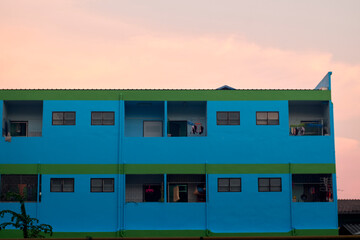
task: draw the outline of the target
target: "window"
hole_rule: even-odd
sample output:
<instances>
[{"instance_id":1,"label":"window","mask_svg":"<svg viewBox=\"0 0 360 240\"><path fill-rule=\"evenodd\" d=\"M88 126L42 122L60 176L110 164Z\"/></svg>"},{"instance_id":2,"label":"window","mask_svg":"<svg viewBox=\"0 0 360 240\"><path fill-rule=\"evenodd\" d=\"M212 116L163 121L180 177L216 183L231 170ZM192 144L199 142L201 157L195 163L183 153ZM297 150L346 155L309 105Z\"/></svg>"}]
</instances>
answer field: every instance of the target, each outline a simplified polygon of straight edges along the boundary
<instances>
[{"instance_id":1,"label":"window","mask_svg":"<svg viewBox=\"0 0 360 240\"><path fill-rule=\"evenodd\" d=\"M293 202L333 202L333 195L332 174L292 174L292 184Z\"/></svg>"},{"instance_id":2,"label":"window","mask_svg":"<svg viewBox=\"0 0 360 240\"><path fill-rule=\"evenodd\" d=\"M256 112L256 124L259 125L279 125L279 112Z\"/></svg>"},{"instance_id":3,"label":"window","mask_svg":"<svg viewBox=\"0 0 360 240\"><path fill-rule=\"evenodd\" d=\"M7 194L11 192L20 194L20 195L24 196L26 202L27 201L37 201L38 183L38 175L36 174L28 174L24 175L14 174L2 174L1 177L1 201L17 201L16 199L8 198ZM41 177L39 181L41 185Z\"/></svg>"},{"instance_id":4,"label":"window","mask_svg":"<svg viewBox=\"0 0 360 240\"><path fill-rule=\"evenodd\" d=\"M115 116L114 112L91 112L91 125L114 125L114 114Z\"/></svg>"},{"instance_id":5,"label":"window","mask_svg":"<svg viewBox=\"0 0 360 240\"><path fill-rule=\"evenodd\" d=\"M163 125L162 121L144 121L143 124L143 136L146 137L162 137L163 133Z\"/></svg>"},{"instance_id":6,"label":"window","mask_svg":"<svg viewBox=\"0 0 360 240\"><path fill-rule=\"evenodd\" d=\"M241 178L219 178L218 181L218 192L241 192Z\"/></svg>"},{"instance_id":7,"label":"window","mask_svg":"<svg viewBox=\"0 0 360 240\"><path fill-rule=\"evenodd\" d=\"M281 192L282 190L281 182L281 178L259 178L258 181L258 191L261 192Z\"/></svg>"},{"instance_id":8,"label":"window","mask_svg":"<svg viewBox=\"0 0 360 240\"><path fill-rule=\"evenodd\" d=\"M91 181L91 192L114 192L114 178L92 178Z\"/></svg>"},{"instance_id":9,"label":"window","mask_svg":"<svg viewBox=\"0 0 360 240\"><path fill-rule=\"evenodd\" d=\"M52 125L75 125L75 120L76 116L75 112L53 112L52 115Z\"/></svg>"},{"instance_id":10,"label":"window","mask_svg":"<svg viewBox=\"0 0 360 240\"><path fill-rule=\"evenodd\" d=\"M28 136L28 121L10 121L10 135L13 136Z\"/></svg>"},{"instance_id":11,"label":"window","mask_svg":"<svg viewBox=\"0 0 360 240\"><path fill-rule=\"evenodd\" d=\"M74 192L74 178L51 178L50 188L50 192Z\"/></svg>"},{"instance_id":12,"label":"window","mask_svg":"<svg viewBox=\"0 0 360 240\"><path fill-rule=\"evenodd\" d=\"M240 125L240 112L238 111L235 111L231 112L217 112L217 125Z\"/></svg>"}]
</instances>

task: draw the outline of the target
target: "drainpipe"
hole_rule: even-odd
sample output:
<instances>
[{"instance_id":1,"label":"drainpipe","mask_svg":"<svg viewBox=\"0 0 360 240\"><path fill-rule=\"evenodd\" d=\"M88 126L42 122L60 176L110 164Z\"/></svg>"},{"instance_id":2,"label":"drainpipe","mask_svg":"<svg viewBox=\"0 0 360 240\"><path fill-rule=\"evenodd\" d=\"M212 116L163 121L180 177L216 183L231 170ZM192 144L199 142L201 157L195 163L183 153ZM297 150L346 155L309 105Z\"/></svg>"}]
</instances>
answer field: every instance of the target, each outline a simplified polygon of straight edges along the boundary
<instances>
[{"instance_id":1,"label":"drainpipe","mask_svg":"<svg viewBox=\"0 0 360 240\"><path fill-rule=\"evenodd\" d=\"M291 163L289 163L289 187L290 203L290 221L291 235L294 236L293 220L292 217L292 180L291 167Z\"/></svg>"},{"instance_id":2,"label":"drainpipe","mask_svg":"<svg viewBox=\"0 0 360 240\"><path fill-rule=\"evenodd\" d=\"M122 229L123 221L123 211L121 213L121 209L123 210L122 205L122 189L124 188L120 188L120 185L122 178L120 163L122 159L121 160L122 142L121 132L122 134L121 127L122 127L121 120L121 105L122 95L120 92L118 100L118 122L117 151L117 177L118 181L117 196L117 204L116 202L117 210L117 231L116 236L119 237L123 228Z\"/></svg>"},{"instance_id":3,"label":"drainpipe","mask_svg":"<svg viewBox=\"0 0 360 240\"><path fill-rule=\"evenodd\" d=\"M205 183L206 189L206 193L205 210L205 235L208 236L210 231L209 232L208 225L208 210L209 192L208 176L207 165L207 158L205 158L205 174L206 180L205 178L206 184ZM207 121L206 122L206 135L208 138L207 133L208 133L207 128ZM207 117L207 101L206 103L206 115ZM207 118L206 116L206 120L207 120Z\"/></svg>"},{"instance_id":4,"label":"drainpipe","mask_svg":"<svg viewBox=\"0 0 360 240\"><path fill-rule=\"evenodd\" d=\"M120 138L120 156L121 168L119 167L120 168L122 183L122 197L121 201L123 205L122 206L122 221L121 219L122 226L122 230L125 231L125 185L125 162L123 156L123 142L125 134L124 133L124 126L125 116L123 116L123 113L125 113L125 107L123 99L123 95L121 92L120 97L120 104L121 114L119 124L120 122L120 130L119 132L121 133Z\"/></svg>"},{"instance_id":5,"label":"drainpipe","mask_svg":"<svg viewBox=\"0 0 360 240\"><path fill-rule=\"evenodd\" d=\"M38 158L37 171L37 187L38 185L37 189L37 193L36 210L36 218L39 219L39 209L40 195L41 191L40 188L40 184L41 180L40 182L41 170L41 161L40 159L42 158ZM43 136L43 129L41 129L42 133L41 133ZM43 112L42 113L44 116Z\"/></svg>"}]
</instances>

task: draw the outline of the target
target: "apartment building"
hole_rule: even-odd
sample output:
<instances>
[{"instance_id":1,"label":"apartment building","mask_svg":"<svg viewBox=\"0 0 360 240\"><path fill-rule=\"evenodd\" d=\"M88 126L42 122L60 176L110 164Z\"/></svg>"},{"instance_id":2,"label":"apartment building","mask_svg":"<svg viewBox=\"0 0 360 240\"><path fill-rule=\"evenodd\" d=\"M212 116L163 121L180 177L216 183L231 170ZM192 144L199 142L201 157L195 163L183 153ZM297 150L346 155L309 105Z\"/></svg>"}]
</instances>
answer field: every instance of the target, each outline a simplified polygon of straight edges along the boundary
<instances>
[{"instance_id":1,"label":"apartment building","mask_svg":"<svg viewBox=\"0 0 360 240\"><path fill-rule=\"evenodd\" d=\"M329 72L314 90L237 90L227 86L214 90L0 90L0 104L2 135L0 139L1 209L19 210L19 204L6 196L7 192L18 192L27 198L26 206L29 214L44 223L52 225L56 237L128 237L157 236L171 237L188 236L281 236L304 235L338 235L333 112L331 97L331 72ZM17 230L1 230L0 238L21 236Z\"/></svg>"}]
</instances>

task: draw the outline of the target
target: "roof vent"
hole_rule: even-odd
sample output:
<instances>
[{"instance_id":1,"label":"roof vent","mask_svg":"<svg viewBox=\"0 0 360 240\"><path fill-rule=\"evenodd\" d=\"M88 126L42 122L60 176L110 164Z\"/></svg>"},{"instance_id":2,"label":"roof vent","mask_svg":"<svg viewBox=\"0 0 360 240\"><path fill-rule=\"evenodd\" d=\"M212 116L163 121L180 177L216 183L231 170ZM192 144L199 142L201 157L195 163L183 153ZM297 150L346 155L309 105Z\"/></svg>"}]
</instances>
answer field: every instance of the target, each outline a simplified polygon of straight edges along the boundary
<instances>
[{"instance_id":1,"label":"roof vent","mask_svg":"<svg viewBox=\"0 0 360 240\"><path fill-rule=\"evenodd\" d=\"M216 89L217 90L236 90L236 89L231 87L227 85L225 85Z\"/></svg>"}]
</instances>

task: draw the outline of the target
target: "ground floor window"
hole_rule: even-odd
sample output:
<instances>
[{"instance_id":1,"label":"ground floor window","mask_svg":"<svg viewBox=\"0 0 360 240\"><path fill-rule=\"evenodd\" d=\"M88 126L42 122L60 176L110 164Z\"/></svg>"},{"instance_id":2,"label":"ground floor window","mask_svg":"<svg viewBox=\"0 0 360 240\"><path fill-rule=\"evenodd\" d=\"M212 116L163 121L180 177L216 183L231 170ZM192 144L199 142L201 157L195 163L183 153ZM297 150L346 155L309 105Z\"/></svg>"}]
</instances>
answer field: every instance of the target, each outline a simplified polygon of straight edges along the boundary
<instances>
[{"instance_id":1,"label":"ground floor window","mask_svg":"<svg viewBox=\"0 0 360 240\"><path fill-rule=\"evenodd\" d=\"M241 192L241 178L218 178L218 192Z\"/></svg>"},{"instance_id":2,"label":"ground floor window","mask_svg":"<svg viewBox=\"0 0 360 240\"><path fill-rule=\"evenodd\" d=\"M26 201L37 201L38 183L42 181L38 181L38 175L36 174L22 174L24 175L16 174L2 174L1 177L1 201L17 201L13 198L9 198L7 195L12 192L13 193L17 193L21 195L25 198Z\"/></svg>"},{"instance_id":3,"label":"ground floor window","mask_svg":"<svg viewBox=\"0 0 360 240\"><path fill-rule=\"evenodd\" d=\"M204 174L168 174L167 177L167 190L168 194L167 201L170 202L206 202L206 178Z\"/></svg>"},{"instance_id":4,"label":"ground floor window","mask_svg":"<svg viewBox=\"0 0 360 240\"><path fill-rule=\"evenodd\" d=\"M51 178L50 183L50 191L53 192L74 192L74 178Z\"/></svg>"},{"instance_id":5,"label":"ground floor window","mask_svg":"<svg viewBox=\"0 0 360 240\"><path fill-rule=\"evenodd\" d=\"M333 202L333 196L332 175L330 174L292 174L292 188L293 202Z\"/></svg>"},{"instance_id":6,"label":"ground floor window","mask_svg":"<svg viewBox=\"0 0 360 240\"><path fill-rule=\"evenodd\" d=\"M164 175L160 174L131 174L126 176L126 184L125 188L126 202L164 202Z\"/></svg>"},{"instance_id":7,"label":"ground floor window","mask_svg":"<svg viewBox=\"0 0 360 240\"><path fill-rule=\"evenodd\" d=\"M281 178L259 178L258 181L258 191L261 192L281 192L282 190Z\"/></svg>"},{"instance_id":8,"label":"ground floor window","mask_svg":"<svg viewBox=\"0 0 360 240\"><path fill-rule=\"evenodd\" d=\"M114 178L91 178L91 185L90 183L91 192L114 192Z\"/></svg>"}]
</instances>

